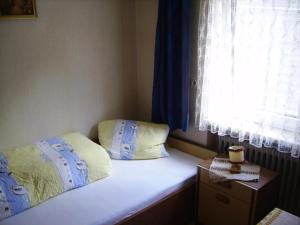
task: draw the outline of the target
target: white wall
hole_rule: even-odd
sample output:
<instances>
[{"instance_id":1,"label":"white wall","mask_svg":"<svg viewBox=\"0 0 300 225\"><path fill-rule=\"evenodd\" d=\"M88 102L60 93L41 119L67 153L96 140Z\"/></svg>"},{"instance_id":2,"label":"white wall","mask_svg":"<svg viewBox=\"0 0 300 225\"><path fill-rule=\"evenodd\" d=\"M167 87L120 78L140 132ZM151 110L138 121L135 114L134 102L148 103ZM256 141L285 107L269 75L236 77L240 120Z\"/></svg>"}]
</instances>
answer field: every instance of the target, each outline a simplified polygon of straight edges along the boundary
<instances>
[{"instance_id":1,"label":"white wall","mask_svg":"<svg viewBox=\"0 0 300 225\"><path fill-rule=\"evenodd\" d=\"M97 135L95 126L99 120L110 118L136 118L136 86L135 9L134 1L130 0L38 0L37 7L39 17L34 20L18 20L0 21L0 149L35 141L41 138L48 137L70 131L79 131L93 138Z\"/></svg>"}]
</instances>

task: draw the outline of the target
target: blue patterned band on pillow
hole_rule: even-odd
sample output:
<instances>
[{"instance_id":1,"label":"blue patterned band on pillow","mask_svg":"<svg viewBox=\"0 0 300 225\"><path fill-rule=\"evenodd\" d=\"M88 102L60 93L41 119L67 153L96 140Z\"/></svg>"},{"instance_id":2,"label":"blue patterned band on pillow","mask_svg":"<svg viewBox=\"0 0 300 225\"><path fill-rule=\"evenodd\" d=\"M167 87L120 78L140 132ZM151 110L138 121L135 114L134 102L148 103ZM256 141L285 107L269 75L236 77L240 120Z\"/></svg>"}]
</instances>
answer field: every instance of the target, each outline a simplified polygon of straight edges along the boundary
<instances>
[{"instance_id":1,"label":"blue patterned band on pillow","mask_svg":"<svg viewBox=\"0 0 300 225\"><path fill-rule=\"evenodd\" d=\"M109 175L111 170L111 161L107 153L103 148L82 135L78 133L70 133L60 137L56 137L43 140L31 145L28 145L17 148L0 151L0 220L14 215L43 202L50 198L69 190L80 187Z\"/></svg>"},{"instance_id":2,"label":"blue patterned band on pillow","mask_svg":"<svg viewBox=\"0 0 300 225\"><path fill-rule=\"evenodd\" d=\"M29 198L28 193L24 186L18 184L17 182L12 175L8 170L8 162L4 155L0 152L0 208L0 220L2 219L18 213L21 212L30 207L30 202Z\"/></svg>"},{"instance_id":3,"label":"blue patterned band on pillow","mask_svg":"<svg viewBox=\"0 0 300 225\"><path fill-rule=\"evenodd\" d=\"M41 141L36 144L42 153L42 157L46 160L50 161L56 166L57 170L60 175L61 181L64 187L64 191L83 186L89 183L88 180L88 169L87 165L85 161L80 159L74 151L75 150L60 137L53 137L55 138L50 138L46 140Z\"/></svg>"},{"instance_id":4,"label":"blue patterned band on pillow","mask_svg":"<svg viewBox=\"0 0 300 225\"><path fill-rule=\"evenodd\" d=\"M111 158L116 159L130 160L131 159L147 159L163 157L167 157L168 154L164 146L164 144L168 135L169 129L168 125L162 124L148 123L144 122L127 120L108 120L99 123L98 128L99 134L98 132L100 144L110 153Z\"/></svg>"},{"instance_id":5,"label":"blue patterned band on pillow","mask_svg":"<svg viewBox=\"0 0 300 225\"><path fill-rule=\"evenodd\" d=\"M112 158L128 159L132 159L134 155L136 148L136 143L137 125L135 121L127 121L123 120L125 121L119 121L116 125L114 130L114 134L112 142L111 153Z\"/></svg>"}]
</instances>

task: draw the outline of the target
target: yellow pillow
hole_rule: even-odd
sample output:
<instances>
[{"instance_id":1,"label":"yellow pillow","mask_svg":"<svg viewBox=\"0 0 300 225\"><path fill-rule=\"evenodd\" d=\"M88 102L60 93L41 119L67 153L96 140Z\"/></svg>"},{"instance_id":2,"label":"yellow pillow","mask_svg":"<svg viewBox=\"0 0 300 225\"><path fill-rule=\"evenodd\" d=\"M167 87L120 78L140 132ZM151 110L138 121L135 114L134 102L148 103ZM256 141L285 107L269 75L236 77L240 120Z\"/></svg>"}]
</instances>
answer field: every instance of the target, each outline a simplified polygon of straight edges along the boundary
<instances>
[{"instance_id":1,"label":"yellow pillow","mask_svg":"<svg viewBox=\"0 0 300 225\"><path fill-rule=\"evenodd\" d=\"M169 132L169 127L164 124L160 124L136 121L126 120L107 120L99 123L98 126L98 135L100 143L108 152L113 159L122 159L126 160L135 159L149 159L169 156L164 146L166 140Z\"/></svg>"},{"instance_id":2,"label":"yellow pillow","mask_svg":"<svg viewBox=\"0 0 300 225\"><path fill-rule=\"evenodd\" d=\"M24 146L17 148L0 151L0 220L10 216L14 215L43 202L50 198L69 190L86 185L89 183L105 177L109 175L111 171L111 161L105 149L98 145L79 133L70 133L60 137L56 137L45 139L34 144Z\"/></svg>"}]
</instances>

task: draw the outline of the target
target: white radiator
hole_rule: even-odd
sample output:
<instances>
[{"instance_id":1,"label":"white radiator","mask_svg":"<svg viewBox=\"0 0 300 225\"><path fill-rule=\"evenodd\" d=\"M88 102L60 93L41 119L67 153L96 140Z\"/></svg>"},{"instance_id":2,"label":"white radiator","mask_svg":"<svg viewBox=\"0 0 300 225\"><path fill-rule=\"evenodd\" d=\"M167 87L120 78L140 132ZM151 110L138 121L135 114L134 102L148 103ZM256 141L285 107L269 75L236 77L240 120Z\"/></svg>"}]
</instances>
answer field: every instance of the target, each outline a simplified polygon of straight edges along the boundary
<instances>
[{"instance_id":1,"label":"white radiator","mask_svg":"<svg viewBox=\"0 0 300 225\"><path fill-rule=\"evenodd\" d=\"M278 202L278 207L289 212L298 216L300 216L300 159L293 158L288 154L278 152L276 149L264 148L259 149L251 145L246 141L242 143L238 142L238 139L235 139L228 136L219 137L219 145L218 152L226 152L228 147L234 145L242 145L246 148L245 157L247 161L257 164L263 167L277 172L281 174L281 179L280 194Z\"/></svg>"}]
</instances>

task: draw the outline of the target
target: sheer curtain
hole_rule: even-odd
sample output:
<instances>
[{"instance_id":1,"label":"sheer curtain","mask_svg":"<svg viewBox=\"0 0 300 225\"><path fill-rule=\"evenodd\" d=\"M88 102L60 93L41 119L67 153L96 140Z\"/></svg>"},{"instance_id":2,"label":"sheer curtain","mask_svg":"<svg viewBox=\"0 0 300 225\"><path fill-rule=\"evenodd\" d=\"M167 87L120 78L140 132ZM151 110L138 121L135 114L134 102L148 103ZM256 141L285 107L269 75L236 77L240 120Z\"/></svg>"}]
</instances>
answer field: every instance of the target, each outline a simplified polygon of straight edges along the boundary
<instances>
[{"instance_id":1,"label":"sheer curtain","mask_svg":"<svg viewBox=\"0 0 300 225\"><path fill-rule=\"evenodd\" d=\"M199 19L198 56L198 72L196 106L196 126L201 130L209 130L220 135L229 135L242 141L247 140L256 147L276 147L279 151L291 153L294 157L300 157L300 0L202 0Z\"/></svg>"}]
</instances>

